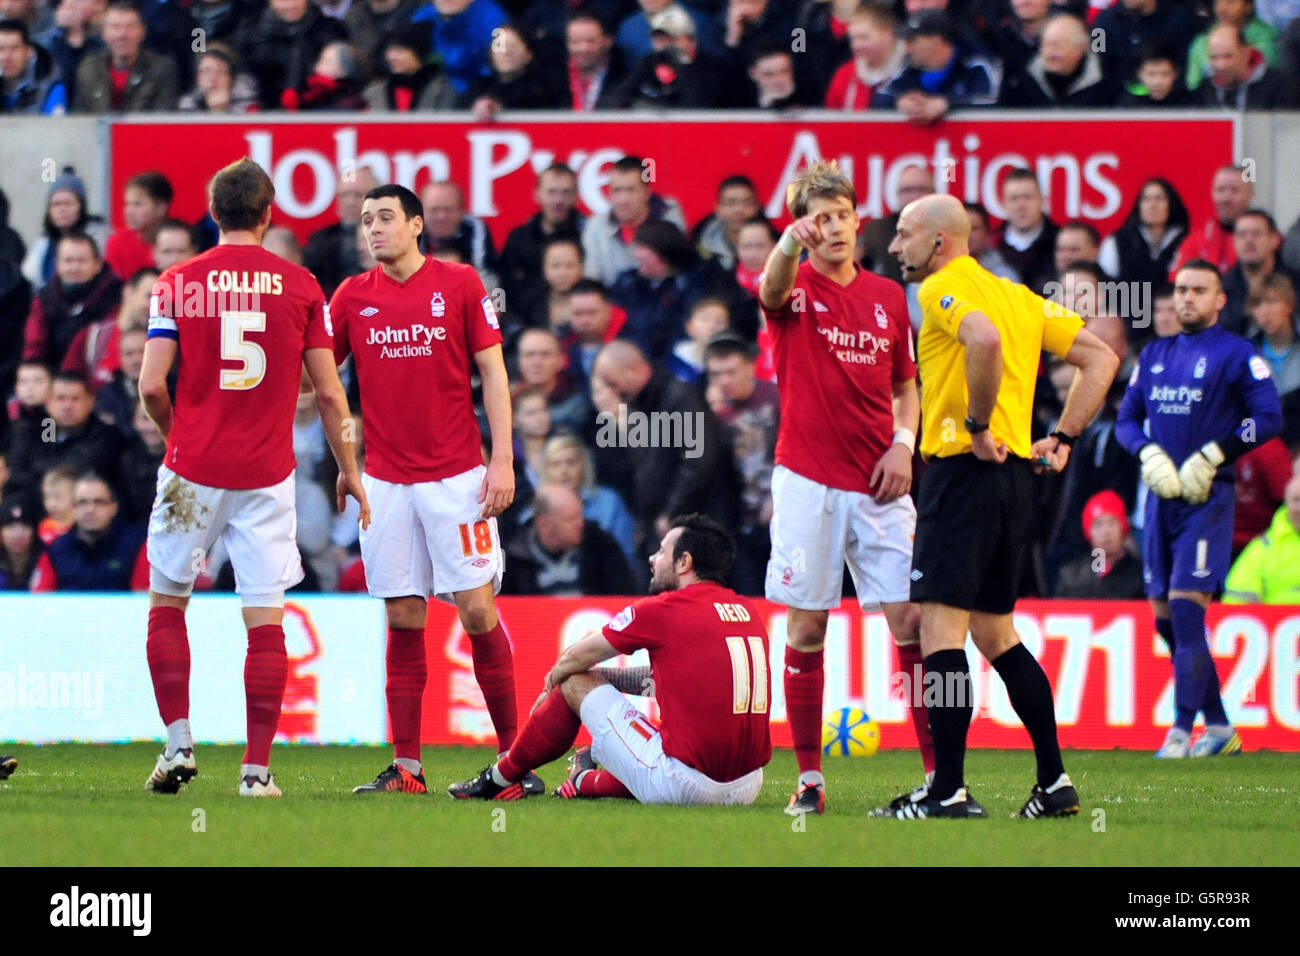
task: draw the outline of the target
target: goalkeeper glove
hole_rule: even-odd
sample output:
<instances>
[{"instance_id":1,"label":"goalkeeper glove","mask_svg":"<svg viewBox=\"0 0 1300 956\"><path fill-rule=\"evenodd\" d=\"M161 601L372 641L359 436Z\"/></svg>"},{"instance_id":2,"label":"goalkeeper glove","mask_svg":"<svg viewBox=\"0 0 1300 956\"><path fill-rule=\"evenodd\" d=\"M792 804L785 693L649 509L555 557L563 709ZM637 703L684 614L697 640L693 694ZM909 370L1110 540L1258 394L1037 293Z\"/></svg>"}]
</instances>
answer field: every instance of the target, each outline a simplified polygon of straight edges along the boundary
<instances>
[{"instance_id":1,"label":"goalkeeper glove","mask_svg":"<svg viewBox=\"0 0 1300 956\"><path fill-rule=\"evenodd\" d=\"M1175 499L1182 496L1183 490L1179 473L1172 459L1155 443L1151 443L1140 449L1138 457L1141 463L1141 479L1158 497L1166 499Z\"/></svg>"},{"instance_id":2,"label":"goalkeeper glove","mask_svg":"<svg viewBox=\"0 0 1300 956\"><path fill-rule=\"evenodd\" d=\"M1191 504L1201 504L1208 500L1217 468L1225 462L1225 456L1216 442L1208 442L1186 459L1178 472L1178 479L1182 484L1184 500Z\"/></svg>"}]
</instances>

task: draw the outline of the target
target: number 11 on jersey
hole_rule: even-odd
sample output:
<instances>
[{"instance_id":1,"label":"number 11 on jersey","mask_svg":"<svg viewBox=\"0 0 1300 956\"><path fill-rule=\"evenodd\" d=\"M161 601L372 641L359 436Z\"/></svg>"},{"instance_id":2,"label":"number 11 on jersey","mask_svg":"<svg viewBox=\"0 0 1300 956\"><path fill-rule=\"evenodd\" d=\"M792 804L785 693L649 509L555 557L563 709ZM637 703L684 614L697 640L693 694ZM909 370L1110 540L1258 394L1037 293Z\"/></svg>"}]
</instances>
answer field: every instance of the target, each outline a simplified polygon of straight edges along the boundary
<instances>
[{"instance_id":1,"label":"number 11 on jersey","mask_svg":"<svg viewBox=\"0 0 1300 956\"><path fill-rule=\"evenodd\" d=\"M729 636L726 640L731 660L733 675L733 714L762 714L768 712L768 666L761 638L754 636L747 637Z\"/></svg>"}]
</instances>

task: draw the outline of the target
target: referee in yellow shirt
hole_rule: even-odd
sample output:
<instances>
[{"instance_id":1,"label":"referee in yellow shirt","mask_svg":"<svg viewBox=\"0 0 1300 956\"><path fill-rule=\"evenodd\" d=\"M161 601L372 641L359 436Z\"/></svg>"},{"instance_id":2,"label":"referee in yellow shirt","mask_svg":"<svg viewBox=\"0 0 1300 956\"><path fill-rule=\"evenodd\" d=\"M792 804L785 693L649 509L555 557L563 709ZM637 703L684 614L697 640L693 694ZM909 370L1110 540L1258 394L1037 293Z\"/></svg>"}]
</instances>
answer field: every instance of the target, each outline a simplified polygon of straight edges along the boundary
<instances>
[{"instance_id":1,"label":"referee in yellow shirt","mask_svg":"<svg viewBox=\"0 0 1300 956\"><path fill-rule=\"evenodd\" d=\"M1078 813L1078 796L1062 764L1055 723L1051 685L1038 662L1020 642L1012 618L1017 588L1030 542L1032 468L1064 469L1072 443L1097 413L1118 368L1118 357L1072 312L982 268L969 253L969 220L962 204L952 196L932 194L904 208L889 251L898 258L906 281L919 282L923 321L916 348L922 407L921 451L928 464L919 489L910 599L920 604L926 702L937 761L933 781L873 813L901 818L988 816L967 792L962 771L973 700L964 643L967 631L1005 683L1010 701L1034 743L1038 779L1020 817L1063 816ZM1030 430L1035 383L1043 349L1060 356L1078 369L1055 433L1031 445Z\"/></svg>"}]
</instances>

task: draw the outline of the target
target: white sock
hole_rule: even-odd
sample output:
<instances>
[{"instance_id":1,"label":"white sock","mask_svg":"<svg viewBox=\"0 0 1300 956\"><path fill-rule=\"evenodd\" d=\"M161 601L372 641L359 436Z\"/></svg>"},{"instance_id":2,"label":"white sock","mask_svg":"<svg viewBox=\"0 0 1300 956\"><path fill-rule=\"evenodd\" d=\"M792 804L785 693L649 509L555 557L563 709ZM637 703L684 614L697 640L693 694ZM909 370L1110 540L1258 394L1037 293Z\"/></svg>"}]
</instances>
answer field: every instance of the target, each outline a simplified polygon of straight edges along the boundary
<instances>
[{"instance_id":1,"label":"white sock","mask_svg":"<svg viewBox=\"0 0 1300 956\"><path fill-rule=\"evenodd\" d=\"M491 768L491 777L494 783L502 787L510 786L512 782L506 779L501 773L497 764L498 763L494 763Z\"/></svg>"},{"instance_id":2,"label":"white sock","mask_svg":"<svg viewBox=\"0 0 1300 956\"><path fill-rule=\"evenodd\" d=\"M410 773L417 775L421 772L422 766L419 760L411 758L395 758L395 763L401 768L406 770Z\"/></svg>"},{"instance_id":3,"label":"white sock","mask_svg":"<svg viewBox=\"0 0 1300 956\"><path fill-rule=\"evenodd\" d=\"M1068 774L1062 773L1052 785L1045 789L1045 793L1054 793L1059 789L1066 786L1073 786Z\"/></svg>"},{"instance_id":4,"label":"white sock","mask_svg":"<svg viewBox=\"0 0 1300 956\"><path fill-rule=\"evenodd\" d=\"M1181 740L1186 741L1190 739L1190 735L1186 732L1179 728L1173 727L1168 731L1166 739L1169 740Z\"/></svg>"},{"instance_id":5,"label":"white sock","mask_svg":"<svg viewBox=\"0 0 1300 956\"><path fill-rule=\"evenodd\" d=\"M810 770L800 774L798 781L799 786L818 786L824 789L825 785L824 777L820 771Z\"/></svg>"},{"instance_id":6,"label":"white sock","mask_svg":"<svg viewBox=\"0 0 1300 956\"><path fill-rule=\"evenodd\" d=\"M167 725L168 742L166 749L167 756L174 756L178 750L193 749L193 742L188 718L181 718Z\"/></svg>"},{"instance_id":7,"label":"white sock","mask_svg":"<svg viewBox=\"0 0 1300 956\"><path fill-rule=\"evenodd\" d=\"M263 781L269 780L269 768L264 765L258 765L242 764L240 772L241 778L251 776Z\"/></svg>"},{"instance_id":8,"label":"white sock","mask_svg":"<svg viewBox=\"0 0 1300 956\"><path fill-rule=\"evenodd\" d=\"M1226 739L1232 736L1233 732L1232 725L1207 725L1205 729L1205 733L1210 736L1222 739Z\"/></svg>"}]
</instances>

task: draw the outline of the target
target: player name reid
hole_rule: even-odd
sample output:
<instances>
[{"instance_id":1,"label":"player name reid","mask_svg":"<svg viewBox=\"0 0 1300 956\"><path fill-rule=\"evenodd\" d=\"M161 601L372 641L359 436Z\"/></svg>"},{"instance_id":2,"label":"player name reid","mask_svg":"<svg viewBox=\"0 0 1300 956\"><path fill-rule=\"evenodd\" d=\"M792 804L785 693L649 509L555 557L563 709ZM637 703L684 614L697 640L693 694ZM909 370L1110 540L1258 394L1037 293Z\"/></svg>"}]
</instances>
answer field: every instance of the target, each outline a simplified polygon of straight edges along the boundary
<instances>
[{"instance_id":1,"label":"player name reid","mask_svg":"<svg viewBox=\"0 0 1300 956\"><path fill-rule=\"evenodd\" d=\"M215 270L207 274L207 287L209 292L255 294L268 294L279 295L282 291L282 274L263 271L245 271Z\"/></svg>"}]
</instances>

